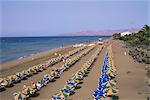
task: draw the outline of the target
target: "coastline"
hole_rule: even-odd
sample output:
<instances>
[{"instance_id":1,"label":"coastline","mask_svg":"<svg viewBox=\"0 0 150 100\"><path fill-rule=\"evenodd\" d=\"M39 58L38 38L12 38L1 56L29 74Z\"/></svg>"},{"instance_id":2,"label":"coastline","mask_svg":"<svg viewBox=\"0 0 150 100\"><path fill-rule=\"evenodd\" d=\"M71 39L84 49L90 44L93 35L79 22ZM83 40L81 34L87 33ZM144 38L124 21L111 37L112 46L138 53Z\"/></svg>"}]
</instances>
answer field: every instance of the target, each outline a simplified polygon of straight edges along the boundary
<instances>
[{"instance_id":1,"label":"coastline","mask_svg":"<svg viewBox=\"0 0 150 100\"><path fill-rule=\"evenodd\" d=\"M16 67L19 65L22 65L26 63L31 63L40 59L45 58L46 61L46 57L47 57L56 52L62 52L60 51L68 49L72 47L72 45L67 45L67 46L55 48L51 49L47 51L41 52L37 54L25 57L26 58L11 60L13 61L9 61L5 63L0 64L0 70L1 72L7 70L11 68Z\"/></svg>"},{"instance_id":2,"label":"coastline","mask_svg":"<svg viewBox=\"0 0 150 100\"><path fill-rule=\"evenodd\" d=\"M27 58L19 59L21 60L17 59L3 64L0 64L0 77L5 77L13 74L20 71L24 70L28 68L39 64L50 59L57 57L57 56L53 54L55 53L62 54L62 55L76 48L77 47L73 47L73 45L67 45L65 46L56 48L48 50L48 51L41 52L35 55L26 57ZM86 44L93 43L97 41L92 41L90 42L83 43Z\"/></svg>"},{"instance_id":3,"label":"coastline","mask_svg":"<svg viewBox=\"0 0 150 100\"><path fill-rule=\"evenodd\" d=\"M100 75L100 71L102 64L105 52L108 45L110 42L112 45L112 49L114 57L115 64L117 67L117 74L116 78L117 82L117 87L119 88L119 92L117 96L119 96L119 100L144 100L146 99L146 95L145 93L147 88L146 87L144 77L145 79L145 69L146 64L142 64L134 61L130 55L124 55L125 50L127 53L129 50L123 46L125 45L122 41L112 40L112 38L108 38L107 40L104 40L105 42L104 48L100 54L96 61L92 66L93 66L89 75L83 80L83 84L79 85L81 86L73 96L69 97L70 99L74 100L79 99L77 100L86 99L93 99L92 94L94 90L95 90L97 86L97 82ZM63 73L61 77L54 82L50 83L45 87L41 88L40 95L36 97L31 97L32 100L38 100L50 98L53 95L58 92L59 89L64 86L65 82L69 79L72 74L76 72L89 57L93 55L96 49L93 49L93 50L74 65L67 71ZM6 74L3 76L7 76L9 72L9 74L13 73L17 70L21 70L28 67L32 67L30 66L36 63L44 62L44 59L47 59L47 55L50 58L54 57L54 52L57 52L63 54L67 53L69 51L73 50L72 45L66 47L62 48L56 48L53 50L41 53L36 59L32 60L31 57L29 60L31 61L27 62L29 66L22 66L26 64L22 64L19 66L13 66L7 67L7 69L4 68L2 74ZM36 81L42 78L45 74L50 73L53 68L58 68L63 65L63 61L59 63L50 67L46 70L28 78L28 79L21 82L1 93L2 99L6 99L8 95L9 100L10 99L11 99L13 93L16 92L21 91L22 88L24 84L25 84L29 85L31 80ZM95 46L98 47L98 46L99 45Z\"/></svg>"},{"instance_id":4,"label":"coastline","mask_svg":"<svg viewBox=\"0 0 150 100\"><path fill-rule=\"evenodd\" d=\"M54 52L58 52L64 49L70 48L71 47L76 44L81 44L79 43L73 43L75 44L70 44L62 46L61 46L54 48L48 50L33 54L28 54L30 55L26 56L25 55L16 59L11 60L3 63L0 63L0 71L6 70L10 68L14 67L18 65L26 63L37 60L38 59L40 59L46 57L50 54ZM95 42L98 40L92 40L94 41L85 42L81 42L82 45L82 43L86 44ZM104 39L105 41L105 38Z\"/></svg>"},{"instance_id":5,"label":"coastline","mask_svg":"<svg viewBox=\"0 0 150 100\"><path fill-rule=\"evenodd\" d=\"M2 37L1 40L2 43L1 48L1 59L0 64L5 64L5 63L19 59L23 59L30 56L35 55L39 53L47 51L54 48L57 48L69 45L73 45L77 43L84 43L95 40L98 40L99 37L103 38L107 38L108 37L100 36L91 36L93 37L87 36L82 36L74 37L70 36L66 37L65 36L61 36L59 37L12 37L6 38L8 37Z\"/></svg>"}]
</instances>

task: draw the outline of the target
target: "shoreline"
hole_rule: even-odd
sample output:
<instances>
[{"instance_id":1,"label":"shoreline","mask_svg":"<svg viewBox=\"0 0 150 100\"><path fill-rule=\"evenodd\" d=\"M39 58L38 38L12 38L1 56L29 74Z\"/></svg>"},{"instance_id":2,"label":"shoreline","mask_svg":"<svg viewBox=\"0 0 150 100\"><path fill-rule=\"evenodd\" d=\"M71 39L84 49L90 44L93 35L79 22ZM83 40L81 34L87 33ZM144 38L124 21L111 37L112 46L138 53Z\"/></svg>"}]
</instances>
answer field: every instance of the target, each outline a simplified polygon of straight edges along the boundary
<instances>
[{"instance_id":1,"label":"shoreline","mask_svg":"<svg viewBox=\"0 0 150 100\"><path fill-rule=\"evenodd\" d=\"M52 54L52 53L61 51L62 49L66 49L71 47L74 45L65 45L67 46L59 47L55 48L47 50L47 51L40 52L36 54L25 57L26 58L19 59L20 57L17 59L16 59L3 63L0 64L0 71L6 70L10 68L15 67L18 65L33 61L37 60L38 59L42 58L49 55L49 53Z\"/></svg>"},{"instance_id":2,"label":"shoreline","mask_svg":"<svg viewBox=\"0 0 150 100\"><path fill-rule=\"evenodd\" d=\"M33 56L40 54L40 53L49 52L49 51L55 49L53 50L60 48L66 47L67 46L71 46L69 45L64 45L66 46L62 46L56 47L46 50L38 52L25 55L21 56L11 60L5 61L0 63L0 65L3 65L7 63L14 62L12 61L20 60Z\"/></svg>"},{"instance_id":3,"label":"shoreline","mask_svg":"<svg viewBox=\"0 0 150 100\"><path fill-rule=\"evenodd\" d=\"M48 50L48 51L41 52L35 55L31 56L18 60L18 59L13 61L7 62L9 63L0 64L0 77L3 77L8 76L16 72L18 72L26 69L27 68L37 65L46 61L53 58L57 57L54 53L62 54L62 55L66 53L67 52L71 51L76 48L79 48L77 47L72 46L75 44L71 45L68 45L61 47L56 48ZM90 42L86 42L83 44L95 43L97 41L92 41ZM76 43L78 44L82 44L84 43Z\"/></svg>"},{"instance_id":4,"label":"shoreline","mask_svg":"<svg viewBox=\"0 0 150 100\"><path fill-rule=\"evenodd\" d=\"M93 91L97 88L97 82L100 75L99 71L101 68L106 49L109 44L112 44L112 49L115 63L117 70L117 74L116 79L117 83L116 87L117 86L119 90L117 97L118 95L120 100L142 100L146 99L146 95L145 93L147 88L146 87L144 79L146 75L145 74L145 68L146 64L139 63L133 60L132 58L128 53L129 49L124 47L124 43L120 41L112 40L112 38L108 38L107 40L104 40L104 49L102 50L95 63L93 63L91 71L87 77L86 76L84 81L83 79L83 84L80 84L81 88L77 89L75 94L69 97L69 98L73 100L80 99L93 99L92 95ZM46 99L51 97L53 95L59 91L56 90L58 90L65 85L67 79L69 79L73 73L74 73L80 69L83 64L87 59L93 55L96 49L97 48L95 48L82 58L67 71L62 74L62 76L55 81L50 83L46 86L41 89L39 93L40 93L40 95L36 97L31 97L31 99L36 100ZM7 90L2 92L1 91L2 99L5 99L6 97L11 98L13 93L16 92L21 91L22 88L24 84L29 85L31 80L35 81L39 80L46 74L50 73L54 68L58 68L63 65L63 62L59 62L61 63L56 64L44 71L34 75L23 81L15 85L11 88L7 88ZM54 57L54 51L59 52L62 54L65 54L73 49L76 49L71 45L70 44L70 49L65 46L64 49L60 48L55 48L52 53L52 51L47 53L53 59L52 54ZM20 65L22 66L17 66L12 68L10 67L1 74L5 74L5 76L14 72L17 70L22 70L24 66L24 68L28 68L28 66L26 66ZM37 59L34 61L27 62L31 68L31 63L40 61L43 62L45 61L39 58L39 60ZM127 55L124 55L124 52L127 52ZM43 55L43 59L47 57ZM95 46L98 47L98 46L99 45Z\"/></svg>"},{"instance_id":5,"label":"shoreline","mask_svg":"<svg viewBox=\"0 0 150 100\"><path fill-rule=\"evenodd\" d=\"M72 44L68 45L70 44L62 46L61 46L54 48L44 51L38 53L30 54L27 56L22 56L16 59L12 60L2 63L0 63L0 71L7 69L9 69L4 67L7 67L14 66L14 67L20 64L26 63L34 60L42 58L48 55L48 53L51 53L61 51L61 49L66 49L71 47L76 44L83 44L81 43L86 44L96 42L98 41L96 40L92 40L94 41L84 42ZM104 40L106 40L105 37ZM24 58L21 58L22 57ZM22 59L19 59L20 58Z\"/></svg>"},{"instance_id":6,"label":"shoreline","mask_svg":"<svg viewBox=\"0 0 150 100\"><path fill-rule=\"evenodd\" d=\"M20 59L18 60L26 58L33 55L36 55L42 52L45 52L52 49L57 48L64 46L73 45L77 43L77 44L81 43L85 43L91 41L98 41L96 40L100 37L106 39L104 38L108 38L110 37L100 36L96 36L90 37L92 36L87 37L87 40L85 36L80 40L80 35L78 38L77 36L77 40L79 37L79 41L74 40L70 40L71 38L75 38L73 36L71 37L69 37L69 40L67 40L64 38L68 38L67 37L59 37L61 38L57 37L53 38L54 37L45 37L46 39L38 37L13 37L11 38L10 36L10 39L7 39L7 37L3 37L2 42L3 46L2 44L2 49L1 54L2 52L1 58L0 65L4 65L6 63L14 61ZM31 44L27 44L28 42L26 43L25 41L24 45L26 46L20 48L19 46L20 46L22 41L24 42L26 38L27 39L29 38L29 43ZM52 43L52 45L47 44L43 46L42 46L45 42L46 40L46 43ZM15 42L11 41L13 40L12 39L14 38ZM34 42L30 41L33 38ZM39 41L37 39L43 40L41 41ZM19 49L15 49L17 46L18 48ZM39 46L40 45L41 48L38 48ZM23 38L24 39L19 39L19 38ZM15 40L15 38L16 38L18 39ZM65 39L65 42L64 40L62 39ZM18 40L18 43L15 43L17 42ZM35 46L34 46L33 44L35 44ZM12 42L11 44L9 43ZM4 48L7 47L9 48ZM35 47L35 49L33 48ZM11 46L12 45L14 46Z\"/></svg>"}]
</instances>

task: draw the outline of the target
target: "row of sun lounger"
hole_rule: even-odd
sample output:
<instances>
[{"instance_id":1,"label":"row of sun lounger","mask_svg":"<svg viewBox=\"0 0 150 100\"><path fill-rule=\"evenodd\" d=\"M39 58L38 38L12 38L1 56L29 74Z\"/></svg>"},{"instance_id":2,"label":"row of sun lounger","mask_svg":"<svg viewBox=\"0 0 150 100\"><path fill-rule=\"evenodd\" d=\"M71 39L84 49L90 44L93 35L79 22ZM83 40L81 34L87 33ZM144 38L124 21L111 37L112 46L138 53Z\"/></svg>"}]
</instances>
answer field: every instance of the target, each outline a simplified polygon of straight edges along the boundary
<instances>
[{"instance_id":1,"label":"row of sun lounger","mask_svg":"<svg viewBox=\"0 0 150 100\"><path fill-rule=\"evenodd\" d=\"M104 59L104 63L103 63L101 71L101 75L98 81L98 87L93 93L94 100L101 100L108 97L114 98L118 97L116 95L118 91L118 89L116 87L116 83L115 79L116 73L116 66L114 64L112 53L112 49L111 45L109 45L106 52Z\"/></svg>"},{"instance_id":2,"label":"row of sun lounger","mask_svg":"<svg viewBox=\"0 0 150 100\"><path fill-rule=\"evenodd\" d=\"M53 71L49 74L44 75L43 79L39 80L35 83L32 81L31 82L31 86L28 86L24 85L22 91L17 93L15 93L13 94L14 100L25 100L30 97L36 94L38 90L39 91L43 86L45 86L50 82L57 78L57 77L61 77L60 76L64 71L70 67L75 63L82 57L92 50L94 47L91 47L87 49L82 52L81 52L71 59L70 60L66 60L65 64L60 67L56 69L52 70Z\"/></svg>"},{"instance_id":3,"label":"row of sun lounger","mask_svg":"<svg viewBox=\"0 0 150 100\"><path fill-rule=\"evenodd\" d=\"M95 60L97 56L100 52L101 48L98 48L95 53L96 54L94 54L83 64L82 68L75 73L74 73L70 79L66 81L66 85L62 88L60 89L59 93L58 93L54 95L53 95L51 99L54 100L66 100L69 96L73 94L78 85L81 81L82 79L83 81L84 76L87 74L89 69Z\"/></svg>"},{"instance_id":4,"label":"row of sun lounger","mask_svg":"<svg viewBox=\"0 0 150 100\"><path fill-rule=\"evenodd\" d=\"M15 85L14 84L19 82L24 79L28 79L26 78L29 77L33 75L39 73L37 72L42 72L42 71L47 69L49 66L54 65L54 64L66 59L73 55L78 53L79 52L80 52L86 48L85 46L83 47L81 47L69 52L68 54L64 55L59 55L58 57L54 58L51 59L41 64L39 64L35 66L29 68L29 69L21 71L22 72L17 72L16 74L8 76L9 77L4 78L0 78L0 91L4 90L7 86L8 87Z\"/></svg>"}]
</instances>

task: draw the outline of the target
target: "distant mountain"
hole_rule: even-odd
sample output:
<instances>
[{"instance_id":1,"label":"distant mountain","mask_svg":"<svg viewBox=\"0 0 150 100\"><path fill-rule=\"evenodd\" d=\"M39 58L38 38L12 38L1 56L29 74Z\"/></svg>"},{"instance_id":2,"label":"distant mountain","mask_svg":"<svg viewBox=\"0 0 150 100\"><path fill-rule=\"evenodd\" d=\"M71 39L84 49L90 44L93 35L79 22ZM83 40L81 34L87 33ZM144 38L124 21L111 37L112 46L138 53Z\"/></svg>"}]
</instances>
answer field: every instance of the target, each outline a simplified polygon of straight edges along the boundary
<instances>
[{"instance_id":1,"label":"distant mountain","mask_svg":"<svg viewBox=\"0 0 150 100\"><path fill-rule=\"evenodd\" d=\"M87 30L78 32L66 33L62 34L65 36L95 36L100 35L105 36L109 36L115 33L120 32L130 31L131 32L135 32L141 30L138 28L133 28L129 29L122 29L114 30L110 29L106 30L101 30L97 31L91 30Z\"/></svg>"}]
</instances>

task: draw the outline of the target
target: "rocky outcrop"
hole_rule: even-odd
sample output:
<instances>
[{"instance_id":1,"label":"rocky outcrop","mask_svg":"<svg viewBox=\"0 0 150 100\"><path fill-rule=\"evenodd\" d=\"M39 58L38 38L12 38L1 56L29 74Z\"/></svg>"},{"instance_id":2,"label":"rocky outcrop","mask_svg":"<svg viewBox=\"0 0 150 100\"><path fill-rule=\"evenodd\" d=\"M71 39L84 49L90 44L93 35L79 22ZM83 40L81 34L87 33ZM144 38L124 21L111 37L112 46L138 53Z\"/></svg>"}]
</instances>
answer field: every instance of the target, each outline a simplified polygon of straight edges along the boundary
<instances>
[{"instance_id":1,"label":"rocky outcrop","mask_svg":"<svg viewBox=\"0 0 150 100\"><path fill-rule=\"evenodd\" d=\"M134 48L130 48L129 52L129 56L130 54L133 58L134 59L138 61L138 62L142 62L148 64L150 64L150 49L143 49L139 47L132 47Z\"/></svg>"}]
</instances>

